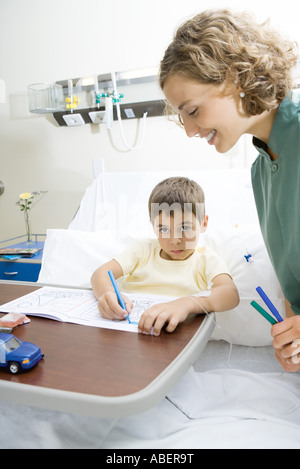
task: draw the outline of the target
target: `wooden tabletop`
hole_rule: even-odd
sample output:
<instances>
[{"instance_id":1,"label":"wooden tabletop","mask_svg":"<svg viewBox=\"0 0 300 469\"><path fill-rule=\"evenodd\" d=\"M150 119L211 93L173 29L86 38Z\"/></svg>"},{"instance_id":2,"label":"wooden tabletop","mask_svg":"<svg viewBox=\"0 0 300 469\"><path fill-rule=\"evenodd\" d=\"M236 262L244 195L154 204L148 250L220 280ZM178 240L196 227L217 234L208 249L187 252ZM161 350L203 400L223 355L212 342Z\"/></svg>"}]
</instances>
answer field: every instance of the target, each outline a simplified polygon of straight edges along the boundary
<instances>
[{"instance_id":1,"label":"wooden tabletop","mask_svg":"<svg viewBox=\"0 0 300 469\"><path fill-rule=\"evenodd\" d=\"M149 336L133 332L129 332L65 323L38 317L31 317L30 323L15 327L12 333L17 337L24 341L32 342L39 345L45 357L32 369L17 375L12 375L5 369L0 369L0 380L80 393L111 397L117 397L139 392L146 387L162 373L183 351L203 322L204 316L196 315L191 317L170 334L163 330L159 337ZM34 285L23 285L11 283L0 283L0 304L3 304L41 287Z\"/></svg>"}]
</instances>

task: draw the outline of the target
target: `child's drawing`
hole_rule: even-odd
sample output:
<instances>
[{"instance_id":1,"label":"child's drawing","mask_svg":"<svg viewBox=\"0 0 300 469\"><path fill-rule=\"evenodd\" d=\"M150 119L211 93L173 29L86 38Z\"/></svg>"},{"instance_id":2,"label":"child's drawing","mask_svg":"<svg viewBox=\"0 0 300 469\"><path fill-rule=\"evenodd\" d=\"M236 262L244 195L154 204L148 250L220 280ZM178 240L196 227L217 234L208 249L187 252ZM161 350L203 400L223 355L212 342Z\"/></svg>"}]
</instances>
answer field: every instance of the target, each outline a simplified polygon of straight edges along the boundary
<instances>
[{"instance_id":1,"label":"child's drawing","mask_svg":"<svg viewBox=\"0 0 300 469\"><path fill-rule=\"evenodd\" d=\"M130 316L130 324L127 320L121 321L114 321L102 318L98 310L98 304L96 298L91 290L75 289L68 289L56 287L42 287L34 292L1 306L0 311L7 312L15 312L44 317L60 321L85 325L138 332L137 331L137 325L143 312L154 304L159 302L168 301L167 297L163 298L154 296L149 298L142 295L137 295L127 294L133 303L133 310Z\"/></svg>"}]
</instances>

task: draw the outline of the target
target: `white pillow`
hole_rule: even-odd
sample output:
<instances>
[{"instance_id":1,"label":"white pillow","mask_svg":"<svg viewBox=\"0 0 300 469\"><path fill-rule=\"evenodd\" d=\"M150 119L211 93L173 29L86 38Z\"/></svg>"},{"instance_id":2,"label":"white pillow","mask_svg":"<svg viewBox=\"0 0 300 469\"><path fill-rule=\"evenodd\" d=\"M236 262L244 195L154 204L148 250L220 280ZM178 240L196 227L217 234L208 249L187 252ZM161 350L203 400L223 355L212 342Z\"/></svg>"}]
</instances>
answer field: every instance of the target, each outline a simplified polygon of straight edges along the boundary
<instances>
[{"instance_id":1,"label":"white pillow","mask_svg":"<svg viewBox=\"0 0 300 469\"><path fill-rule=\"evenodd\" d=\"M90 278L92 274L99 266L113 258L117 254L121 253L133 240L128 236L123 236L119 233L108 231L94 233L74 230L54 229L48 229L43 254L41 271L39 275L38 282L45 284L86 288L91 288Z\"/></svg>"},{"instance_id":2,"label":"white pillow","mask_svg":"<svg viewBox=\"0 0 300 469\"><path fill-rule=\"evenodd\" d=\"M240 304L232 310L216 314L217 324L211 339L218 340L223 339L235 344L241 345L260 346L271 345L272 339L270 332L271 326L250 304L253 299L269 312L266 306L256 291L256 286L261 286L278 310L282 317L285 317L284 297L270 260L258 224L249 225L213 227L210 229L209 224L206 232L202 236L202 243L210 246L224 259L228 266L240 294Z\"/></svg>"},{"instance_id":3,"label":"white pillow","mask_svg":"<svg viewBox=\"0 0 300 469\"><path fill-rule=\"evenodd\" d=\"M261 346L270 345L272 340L270 333L271 326L249 303L254 299L266 309L266 307L255 290L257 286L261 286L282 315L285 316L283 295L271 264L258 226L254 224L249 226L244 225L237 227L228 226L216 227L208 227L207 231L202 235L201 243L210 245L227 263L240 295L240 304L232 310L216 314L217 324L212 336L212 340L225 340L237 345ZM90 232L73 230L57 230L53 229L48 231L43 255L42 266L38 281L45 284L59 285L90 288L90 278L95 269L121 252L135 239L115 231ZM250 254L249 262L244 258Z\"/></svg>"}]
</instances>

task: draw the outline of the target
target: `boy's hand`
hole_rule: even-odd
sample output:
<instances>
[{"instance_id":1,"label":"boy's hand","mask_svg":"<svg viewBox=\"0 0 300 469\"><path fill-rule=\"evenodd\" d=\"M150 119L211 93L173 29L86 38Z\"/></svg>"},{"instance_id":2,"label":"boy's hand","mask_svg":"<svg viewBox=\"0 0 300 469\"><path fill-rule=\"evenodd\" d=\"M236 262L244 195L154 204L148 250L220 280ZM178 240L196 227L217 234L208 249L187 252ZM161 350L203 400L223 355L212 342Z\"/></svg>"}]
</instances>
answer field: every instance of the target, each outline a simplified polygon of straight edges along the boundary
<instances>
[{"instance_id":1,"label":"boy's hand","mask_svg":"<svg viewBox=\"0 0 300 469\"><path fill-rule=\"evenodd\" d=\"M158 336L166 323L168 324L166 328L167 332L172 332L176 329L177 325L185 320L191 311L189 307L187 307L187 303L184 298L171 301L167 302L158 304L151 307L143 313L141 317L139 322L138 327L139 332L146 334L151 334Z\"/></svg>"},{"instance_id":2,"label":"boy's hand","mask_svg":"<svg viewBox=\"0 0 300 469\"><path fill-rule=\"evenodd\" d=\"M285 319L281 322L272 326L271 333L273 337L273 346L275 350L275 356L286 372L295 372L300 370L300 316L293 316Z\"/></svg>"},{"instance_id":3,"label":"boy's hand","mask_svg":"<svg viewBox=\"0 0 300 469\"><path fill-rule=\"evenodd\" d=\"M127 315L131 312L133 305L131 301L124 295L121 295L125 303L126 307L126 311L121 307L119 303L116 295L114 291L106 291L98 300L98 308L102 317L107 319L120 320L125 319Z\"/></svg>"}]
</instances>

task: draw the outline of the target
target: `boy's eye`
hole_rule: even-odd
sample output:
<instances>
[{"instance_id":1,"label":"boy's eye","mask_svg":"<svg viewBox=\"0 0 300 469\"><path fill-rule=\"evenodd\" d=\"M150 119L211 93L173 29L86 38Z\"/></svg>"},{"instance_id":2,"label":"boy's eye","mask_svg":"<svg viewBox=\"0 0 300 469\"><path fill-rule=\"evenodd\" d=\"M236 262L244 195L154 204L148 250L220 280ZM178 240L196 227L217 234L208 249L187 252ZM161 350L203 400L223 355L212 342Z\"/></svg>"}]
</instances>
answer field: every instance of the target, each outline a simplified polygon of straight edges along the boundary
<instances>
[{"instance_id":1,"label":"boy's eye","mask_svg":"<svg viewBox=\"0 0 300 469\"><path fill-rule=\"evenodd\" d=\"M183 232L186 232L191 230L191 227L189 226L183 225L181 229Z\"/></svg>"},{"instance_id":2,"label":"boy's eye","mask_svg":"<svg viewBox=\"0 0 300 469\"><path fill-rule=\"evenodd\" d=\"M162 227L158 230L162 233L165 234L169 232L169 229L166 227Z\"/></svg>"}]
</instances>

